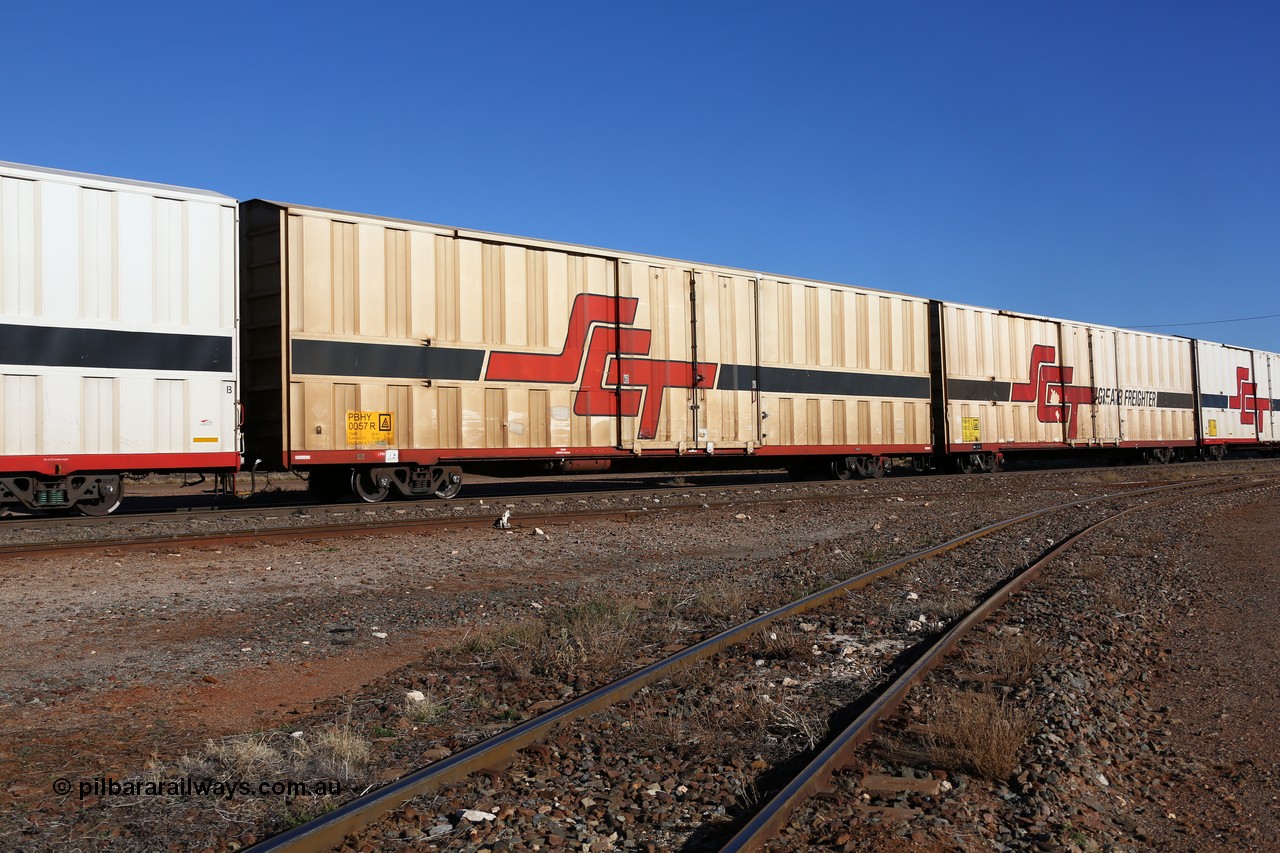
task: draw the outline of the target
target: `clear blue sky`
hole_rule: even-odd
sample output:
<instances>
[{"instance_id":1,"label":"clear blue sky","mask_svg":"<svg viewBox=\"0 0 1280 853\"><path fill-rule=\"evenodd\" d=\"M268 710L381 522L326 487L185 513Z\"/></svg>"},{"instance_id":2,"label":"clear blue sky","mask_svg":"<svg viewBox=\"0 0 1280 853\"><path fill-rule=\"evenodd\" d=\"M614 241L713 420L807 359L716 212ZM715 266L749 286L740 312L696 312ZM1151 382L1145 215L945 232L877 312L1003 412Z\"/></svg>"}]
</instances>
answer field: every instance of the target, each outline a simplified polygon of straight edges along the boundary
<instances>
[{"instance_id":1,"label":"clear blue sky","mask_svg":"<svg viewBox=\"0 0 1280 853\"><path fill-rule=\"evenodd\" d=\"M1280 314L1280 2L1136 2L556 3L263 3L6 3L0 67L6 92L0 159L215 189L242 198L259 197L642 252L1116 325L1175 323ZM1162 329L1280 352L1280 316L1268 320Z\"/></svg>"}]
</instances>

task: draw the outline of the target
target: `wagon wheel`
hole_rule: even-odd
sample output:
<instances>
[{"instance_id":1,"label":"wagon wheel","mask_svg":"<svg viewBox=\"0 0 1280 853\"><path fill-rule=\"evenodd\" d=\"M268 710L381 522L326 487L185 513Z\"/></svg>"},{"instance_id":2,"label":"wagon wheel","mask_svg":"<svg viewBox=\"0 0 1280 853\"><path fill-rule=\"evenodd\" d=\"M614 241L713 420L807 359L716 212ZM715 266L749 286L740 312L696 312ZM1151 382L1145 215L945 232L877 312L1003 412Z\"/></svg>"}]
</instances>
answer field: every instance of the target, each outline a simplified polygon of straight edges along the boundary
<instances>
[{"instance_id":1,"label":"wagon wheel","mask_svg":"<svg viewBox=\"0 0 1280 853\"><path fill-rule=\"evenodd\" d=\"M972 474L975 469L973 458L970 454L966 454L957 457L956 462L958 471L963 474Z\"/></svg>"},{"instance_id":2,"label":"wagon wheel","mask_svg":"<svg viewBox=\"0 0 1280 853\"><path fill-rule=\"evenodd\" d=\"M351 484L353 493L362 500L369 503L381 502L389 495L391 488L391 481L389 476L385 474L375 475L370 471L353 471Z\"/></svg>"},{"instance_id":3,"label":"wagon wheel","mask_svg":"<svg viewBox=\"0 0 1280 853\"><path fill-rule=\"evenodd\" d=\"M850 463L851 461L849 457L837 457L831 464L832 472L835 477L840 480L847 480L851 478L853 474L853 467Z\"/></svg>"},{"instance_id":4,"label":"wagon wheel","mask_svg":"<svg viewBox=\"0 0 1280 853\"><path fill-rule=\"evenodd\" d=\"M887 471L884 459L879 456L868 461L868 471L870 476L874 479L880 479L884 477Z\"/></svg>"},{"instance_id":5,"label":"wagon wheel","mask_svg":"<svg viewBox=\"0 0 1280 853\"><path fill-rule=\"evenodd\" d=\"M448 475L444 482L433 494L438 498L448 500L457 496L462 488L462 482L461 477L456 475Z\"/></svg>"},{"instance_id":6,"label":"wagon wheel","mask_svg":"<svg viewBox=\"0 0 1280 853\"><path fill-rule=\"evenodd\" d=\"M119 507L123 498L123 483L119 477L109 477L98 480L98 495L92 498L79 501L76 505L76 509L86 516L97 517L107 516Z\"/></svg>"}]
</instances>

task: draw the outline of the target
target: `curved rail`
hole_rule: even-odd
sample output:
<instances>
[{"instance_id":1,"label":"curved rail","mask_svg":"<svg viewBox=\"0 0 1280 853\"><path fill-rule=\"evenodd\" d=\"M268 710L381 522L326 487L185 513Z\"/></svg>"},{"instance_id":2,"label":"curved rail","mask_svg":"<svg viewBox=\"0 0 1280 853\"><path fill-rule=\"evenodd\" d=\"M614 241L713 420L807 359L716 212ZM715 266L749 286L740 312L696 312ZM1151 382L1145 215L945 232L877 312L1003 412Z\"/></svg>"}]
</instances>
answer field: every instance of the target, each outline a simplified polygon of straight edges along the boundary
<instances>
[{"instance_id":1,"label":"curved rail","mask_svg":"<svg viewBox=\"0 0 1280 853\"><path fill-rule=\"evenodd\" d=\"M1188 495L1177 495L1165 499L1124 509L1083 529L1058 543L1038 560L1015 575L943 635L881 692L878 697L786 786L757 812L722 849L720 853L745 853L756 849L779 834L797 806L827 785L832 773L847 765L852 749L871 737L875 725L896 709L910 688L916 684L948 654L952 652L963 636L1001 607L1009 598L1037 576L1041 570L1094 531L1132 513L1181 500ZM1197 492L1194 496L1210 495L1259 485L1258 480L1242 484L1237 483ZM1280 478L1270 478L1270 482L1278 482Z\"/></svg>"},{"instance_id":2,"label":"curved rail","mask_svg":"<svg viewBox=\"0 0 1280 853\"><path fill-rule=\"evenodd\" d=\"M684 649L671 656L519 724L495 736L409 774L396 781L346 803L331 812L246 848L259 853L314 851L336 848L345 838L411 798L428 793L480 771L501 768L510 762L516 752L538 741L558 725L628 699L644 687L669 674L675 668L698 662L749 636L773 622L825 605L834 599L915 562L941 554L1008 527L1062 509L1103 501L1182 488L1205 483L1201 480L1096 496L1044 507L979 528L948 541L859 574L762 615Z\"/></svg>"}]
</instances>

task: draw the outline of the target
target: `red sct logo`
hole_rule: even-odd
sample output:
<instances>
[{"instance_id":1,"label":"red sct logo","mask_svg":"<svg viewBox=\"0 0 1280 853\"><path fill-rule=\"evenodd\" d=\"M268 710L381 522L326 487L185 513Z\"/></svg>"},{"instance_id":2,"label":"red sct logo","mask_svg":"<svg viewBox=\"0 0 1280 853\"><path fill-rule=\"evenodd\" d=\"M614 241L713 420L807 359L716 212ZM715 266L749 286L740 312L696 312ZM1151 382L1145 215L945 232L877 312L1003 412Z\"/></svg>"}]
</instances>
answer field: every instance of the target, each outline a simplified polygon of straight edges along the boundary
<instances>
[{"instance_id":1,"label":"red sct logo","mask_svg":"<svg viewBox=\"0 0 1280 853\"><path fill-rule=\"evenodd\" d=\"M564 347L559 354L549 355L508 352L491 352L485 376L485 380L561 384L578 383L573 410L576 415L639 417L638 439L655 438L665 388L712 389L719 365L635 357L649 355L652 331L629 327L635 320L639 300L633 297L619 298L590 293L577 295L573 303Z\"/></svg>"},{"instance_id":2,"label":"red sct logo","mask_svg":"<svg viewBox=\"0 0 1280 853\"><path fill-rule=\"evenodd\" d=\"M1236 374L1236 395L1228 398L1228 408L1240 411L1242 425L1262 425L1262 413L1270 410L1270 399L1256 397L1257 383L1249 381L1251 373L1250 368L1244 367L1237 367Z\"/></svg>"},{"instance_id":3,"label":"red sct logo","mask_svg":"<svg viewBox=\"0 0 1280 853\"><path fill-rule=\"evenodd\" d=\"M1013 384L1011 390L1011 402L1036 402L1037 418L1040 423L1066 423L1066 438L1071 439L1077 437L1078 421L1078 405L1092 403L1092 389L1088 386L1069 385L1075 370L1071 367L1057 364L1055 346L1037 345L1032 348L1027 382Z\"/></svg>"}]
</instances>

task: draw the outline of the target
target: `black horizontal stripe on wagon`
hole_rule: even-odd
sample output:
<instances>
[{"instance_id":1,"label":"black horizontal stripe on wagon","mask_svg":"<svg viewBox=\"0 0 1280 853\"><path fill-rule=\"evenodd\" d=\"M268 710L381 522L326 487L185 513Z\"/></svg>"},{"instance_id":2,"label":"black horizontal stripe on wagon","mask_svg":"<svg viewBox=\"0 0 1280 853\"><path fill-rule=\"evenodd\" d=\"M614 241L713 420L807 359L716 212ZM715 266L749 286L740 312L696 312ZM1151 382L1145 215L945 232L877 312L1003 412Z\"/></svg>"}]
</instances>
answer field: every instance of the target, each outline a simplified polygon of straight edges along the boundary
<instances>
[{"instance_id":1,"label":"black horizontal stripe on wagon","mask_svg":"<svg viewBox=\"0 0 1280 853\"><path fill-rule=\"evenodd\" d=\"M1205 394L1201 393L1201 404L1203 408L1240 410L1240 400L1236 398L1236 402L1232 404L1233 395L1225 394ZM1270 412L1280 411L1280 398L1271 398L1270 403ZM1266 403L1268 398L1256 398L1262 403Z\"/></svg>"},{"instance_id":2,"label":"black horizontal stripe on wagon","mask_svg":"<svg viewBox=\"0 0 1280 853\"><path fill-rule=\"evenodd\" d=\"M479 381L485 356L485 350L477 350L404 345L294 339L291 348L291 369L294 374L415 379Z\"/></svg>"},{"instance_id":3,"label":"black horizontal stripe on wagon","mask_svg":"<svg viewBox=\"0 0 1280 853\"><path fill-rule=\"evenodd\" d=\"M1169 392L1161 391L1157 393L1156 408L1190 409L1194 408L1194 397L1192 393L1188 392Z\"/></svg>"},{"instance_id":4,"label":"black horizontal stripe on wagon","mask_svg":"<svg viewBox=\"0 0 1280 853\"><path fill-rule=\"evenodd\" d=\"M1094 388L1092 404L1099 405L1146 406L1169 409L1193 409L1193 395L1189 392L1152 391L1109 388L1102 389ZM1008 381L949 378L946 382L947 398L957 400L992 402L1010 402L1013 383ZM1051 388L1058 383L1050 383Z\"/></svg>"},{"instance_id":5,"label":"black horizontal stripe on wagon","mask_svg":"<svg viewBox=\"0 0 1280 853\"><path fill-rule=\"evenodd\" d=\"M0 324L0 363L11 364L100 369L137 369L159 371L214 372L231 373L232 367L233 339L229 336L180 334L153 332Z\"/></svg>"},{"instance_id":6,"label":"black horizontal stripe on wagon","mask_svg":"<svg viewBox=\"0 0 1280 853\"><path fill-rule=\"evenodd\" d=\"M1012 383L1007 381L956 379L946 379L946 389L948 399L995 402L1010 402Z\"/></svg>"},{"instance_id":7,"label":"black horizontal stripe on wagon","mask_svg":"<svg viewBox=\"0 0 1280 853\"><path fill-rule=\"evenodd\" d=\"M766 393L806 395L830 395L852 397L881 397L928 400L930 382L928 377L904 375L862 373L774 367L758 367L751 365L724 364L719 367L716 389L720 390L741 391L755 390Z\"/></svg>"}]
</instances>

